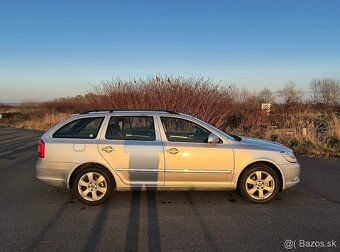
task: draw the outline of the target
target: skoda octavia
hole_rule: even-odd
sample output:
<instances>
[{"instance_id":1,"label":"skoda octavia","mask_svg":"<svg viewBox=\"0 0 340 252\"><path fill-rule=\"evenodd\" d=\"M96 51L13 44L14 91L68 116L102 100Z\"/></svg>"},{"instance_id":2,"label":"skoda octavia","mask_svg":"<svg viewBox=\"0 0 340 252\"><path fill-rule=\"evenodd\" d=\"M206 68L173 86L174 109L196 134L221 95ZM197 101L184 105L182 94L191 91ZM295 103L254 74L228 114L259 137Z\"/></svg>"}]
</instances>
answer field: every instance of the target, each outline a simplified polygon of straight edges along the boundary
<instances>
[{"instance_id":1,"label":"skoda octavia","mask_svg":"<svg viewBox=\"0 0 340 252\"><path fill-rule=\"evenodd\" d=\"M228 134L200 120L189 115L167 111L127 110L109 110L105 111L89 111L75 115L47 131L40 139L38 150L39 156L36 167L36 178L54 186L72 189L75 195L81 202L91 205L97 205L109 199L113 191L154 189L161 190L238 190L246 200L257 203L264 203L273 200L280 191L295 185L299 182L300 167L292 150L278 143Z\"/></svg>"}]
</instances>

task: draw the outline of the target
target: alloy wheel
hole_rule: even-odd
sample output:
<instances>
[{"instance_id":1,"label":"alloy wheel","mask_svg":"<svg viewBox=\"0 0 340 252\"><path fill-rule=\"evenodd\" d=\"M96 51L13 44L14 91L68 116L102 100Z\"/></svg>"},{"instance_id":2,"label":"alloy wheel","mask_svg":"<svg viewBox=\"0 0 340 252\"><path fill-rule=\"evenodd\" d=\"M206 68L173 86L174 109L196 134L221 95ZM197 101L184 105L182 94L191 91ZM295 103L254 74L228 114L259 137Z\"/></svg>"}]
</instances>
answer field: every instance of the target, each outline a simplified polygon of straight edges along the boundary
<instances>
[{"instance_id":1,"label":"alloy wheel","mask_svg":"<svg viewBox=\"0 0 340 252\"><path fill-rule=\"evenodd\" d=\"M255 171L248 176L245 183L245 188L248 195L252 198L256 200L263 200L269 198L273 193L275 189L275 182L274 178L267 172L265 171Z\"/></svg>"},{"instance_id":2,"label":"alloy wheel","mask_svg":"<svg viewBox=\"0 0 340 252\"><path fill-rule=\"evenodd\" d=\"M96 172L88 172L84 174L83 174L78 181L78 191L81 197L86 200L89 201L97 201L103 198L107 192L108 188L107 182L104 176Z\"/></svg>"}]
</instances>

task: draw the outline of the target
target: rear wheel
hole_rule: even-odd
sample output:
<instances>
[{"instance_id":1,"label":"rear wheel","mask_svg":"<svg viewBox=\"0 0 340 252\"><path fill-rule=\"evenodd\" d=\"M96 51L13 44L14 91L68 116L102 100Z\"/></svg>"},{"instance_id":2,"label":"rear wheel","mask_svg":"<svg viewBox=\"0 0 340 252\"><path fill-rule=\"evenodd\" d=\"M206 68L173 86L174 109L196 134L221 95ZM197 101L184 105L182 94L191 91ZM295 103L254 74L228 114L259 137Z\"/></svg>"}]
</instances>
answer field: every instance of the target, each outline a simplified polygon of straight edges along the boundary
<instances>
[{"instance_id":1,"label":"rear wheel","mask_svg":"<svg viewBox=\"0 0 340 252\"><path fill-rule=\"evenodd\" d=\"M280 186L280 182L279 178L277 174L273 169L266 165L262 164L256 164L247 170L243 173L240 179L239 188L242 196L247 200L256 203L264 203L268 202L272 200L277 196Z\"/></svg>"},{"instance_id":2,"label":"rear wheel","mask_svg":"<svg viewBox=\"0 0 340 252\"><path fill-rule=\"evenodd\" d=\"M113 184L111 180L109 175L101 169L94 167L88 167L81 170L75 177L73 184L73 189L74 193L78 200L86 204L91 205L97 205L102 203L110 197L112 193Z\"/></svg>"}]
</instances>

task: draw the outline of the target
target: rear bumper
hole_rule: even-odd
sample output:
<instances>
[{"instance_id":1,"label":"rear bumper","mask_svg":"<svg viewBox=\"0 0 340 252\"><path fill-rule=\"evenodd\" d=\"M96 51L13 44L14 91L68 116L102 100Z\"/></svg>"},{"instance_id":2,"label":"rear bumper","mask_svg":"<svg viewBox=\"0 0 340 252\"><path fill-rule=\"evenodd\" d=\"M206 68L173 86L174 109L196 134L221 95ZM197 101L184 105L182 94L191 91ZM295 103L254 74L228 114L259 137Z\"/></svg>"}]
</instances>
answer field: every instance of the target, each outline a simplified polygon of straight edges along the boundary
<instances>
[{"instance_id":1,"label":"rear bumper","mask_svg":"<svg viewBox=\"0 0 340 252\"><path fill-rule=\"evenodd\" d=\"M53 186L59 187L62 188L69 188L69 185L68 180L73 170L77 165L78 164L73 163L51 162L43 161L43 160L39 158L37 163L36 166L36 177L37 179Z\"/></svg>"},{"instance_id":2,"label":"rear bumper","mask_svg":"<svg viewBox=\"0 0 340 252\"><path fill-rule=\"evenodd\" d=\"M300 174L301 170L300 166L298 162L294 163L290 163L285 165L281 165L280 167L283 174L283 185L282 189L284 190L296 185L297 184L300 182Z\"/></svg>"}]
</instances>

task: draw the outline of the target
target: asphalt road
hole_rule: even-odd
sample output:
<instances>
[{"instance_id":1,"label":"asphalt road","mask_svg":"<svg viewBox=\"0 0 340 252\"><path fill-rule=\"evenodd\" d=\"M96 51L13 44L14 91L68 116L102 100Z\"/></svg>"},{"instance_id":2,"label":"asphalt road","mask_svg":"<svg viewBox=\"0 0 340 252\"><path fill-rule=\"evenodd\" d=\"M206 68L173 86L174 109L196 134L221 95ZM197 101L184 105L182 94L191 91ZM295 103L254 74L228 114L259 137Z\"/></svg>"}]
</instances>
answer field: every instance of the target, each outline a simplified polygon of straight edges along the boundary
<instances>
[{"instance_id":1,"label":"asphalt road","mask_svg":"<svg viewBox=\"0 0 340 252\"><path fill-rule=\"evenodd\" d=\"M340 161L308 158L299 158L302 168L301 184L281 193L275 202L262 205L246 203L237 193L219 192L116 192L108 203L101 206L89 207L78 202L68 190L54 188L34 179L37 152L37 142L41 132L28 130L0 128L0 251L32 250L37 251L144 251L148 250L160 251L286 251L284 244L285 240L296 240L295 247L301 251L300 240L309 241L319 241L313 246L321 246L321 241L335 241L339 250L340 243ZM309 252L314 249L304 249ZM324 251L336 250L332 248Z\"/></svg>"}]
</instances>

